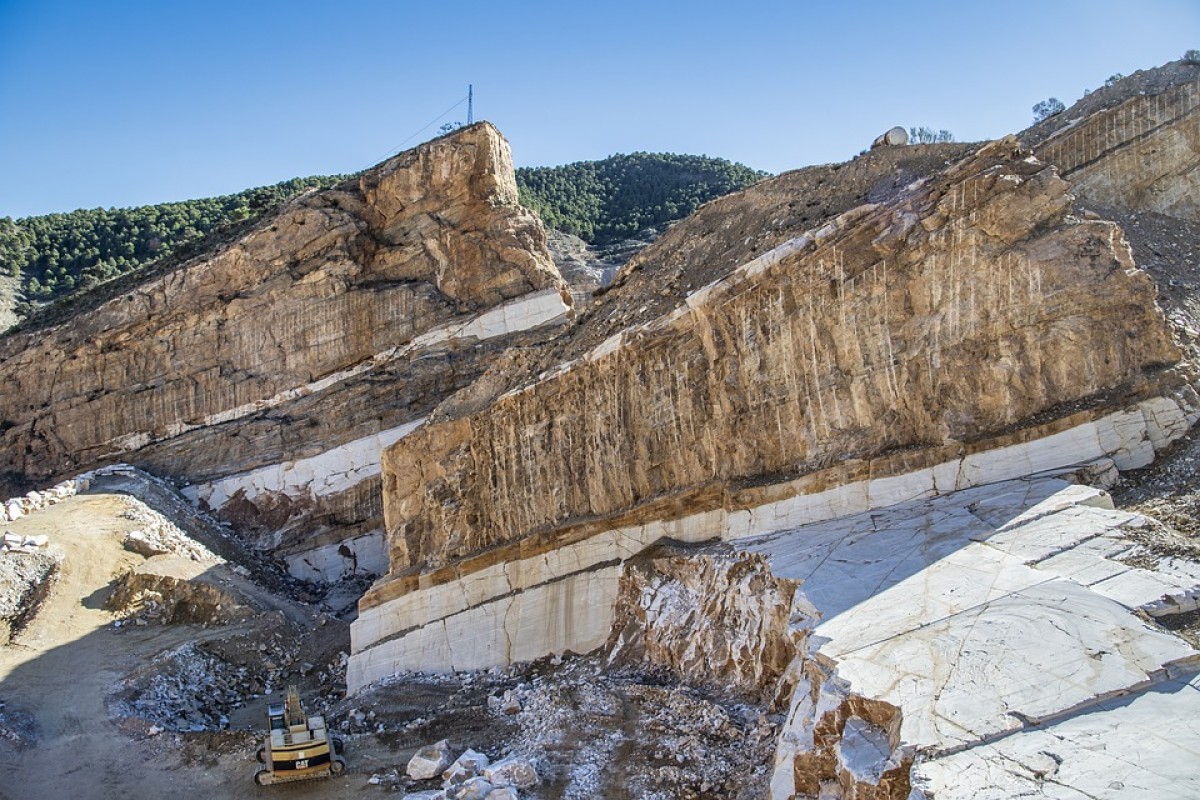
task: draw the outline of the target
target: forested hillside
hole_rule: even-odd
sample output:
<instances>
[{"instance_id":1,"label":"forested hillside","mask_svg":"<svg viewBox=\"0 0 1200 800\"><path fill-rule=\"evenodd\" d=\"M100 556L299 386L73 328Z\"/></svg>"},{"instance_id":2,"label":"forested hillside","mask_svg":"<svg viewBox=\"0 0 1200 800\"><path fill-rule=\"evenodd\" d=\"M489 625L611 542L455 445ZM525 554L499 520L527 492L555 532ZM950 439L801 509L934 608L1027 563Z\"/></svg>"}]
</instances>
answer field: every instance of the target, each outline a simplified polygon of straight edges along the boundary
<instances>
[{"instance_id":1,"label":"forested hillside","mask_svg":"<svg viewBox=\"0 0 1200 800\"><path fill-rule=\"evenodd\" d=\"M16 309L23 314L37 306L76 293L164 258L224 227L260 214L309 188L325 188L344 180L348 176L311 176L225 196L121 209L91 209L17 219L0 218L0 273L19 277L24 302ZM742 165L703 156L637 153L557 167L522 168L517 173L522 202L540 213L548 226L572 233L593 244L608 244L686 216L704 202L752 184L765 175Z\"/></svg>"},{"instance_id":2,"label":"forested hillside","mask_svg":"<svg viewBox=\"0 0 1200 800\"><path fill-rule=\"evenodd\" d=\"M317 176L295 179L226 196L121 209L91 209L18 219L0 218L0 272L20 277L26 304L39 304L88 288L163 257L221 227L256 215L312 187L324 188L344 180L344 176Z\"/></svg>"},{"instance_id":3,"label":"forested hillside","mask_svg":"<svg viewBox=\"0 0 1200 800\"><path fill-rule=\"evenodd\" d=\"M576 235L592 244L604 245L687 216L703 203L755 183L767 174L723 159L691 155L634 153L556 167L523 168L516 170L522 203L538 212L550 227Z\"/></svg>"}]
</instances>

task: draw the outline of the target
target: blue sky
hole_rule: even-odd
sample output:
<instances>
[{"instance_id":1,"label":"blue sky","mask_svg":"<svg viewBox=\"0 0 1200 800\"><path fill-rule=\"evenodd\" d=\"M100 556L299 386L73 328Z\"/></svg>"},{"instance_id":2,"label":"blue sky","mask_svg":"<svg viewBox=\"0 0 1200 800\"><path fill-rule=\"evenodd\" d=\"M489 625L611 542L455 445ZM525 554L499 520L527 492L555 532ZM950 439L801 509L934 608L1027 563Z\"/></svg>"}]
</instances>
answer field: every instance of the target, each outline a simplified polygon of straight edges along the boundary
<instances>
[{"instance_id":1,"label":"blue sky","mask_svg":"<svg viewBox=\"0 0 1200 800\"><path fill-rule=\"evenodd\" d=\"M0 216L21 216L86 207L125 206L221 194L297 176L356 171L388 155L475 84L475 119L490 119L509 138L518 165L554 165L638 150L706 153L774 172L850 158L890 125L945 127L961 141L996 137L1029 125L1033 103L1053 95L1069 104L1112 74L1156 66L1200 46L1200 0L948 2L607 2L603 3L244 0L237 2L0 0ZM447 118L465 121L465 104ZM435 124L409 146L435 133Z\"/></svg>"}]
</instances>

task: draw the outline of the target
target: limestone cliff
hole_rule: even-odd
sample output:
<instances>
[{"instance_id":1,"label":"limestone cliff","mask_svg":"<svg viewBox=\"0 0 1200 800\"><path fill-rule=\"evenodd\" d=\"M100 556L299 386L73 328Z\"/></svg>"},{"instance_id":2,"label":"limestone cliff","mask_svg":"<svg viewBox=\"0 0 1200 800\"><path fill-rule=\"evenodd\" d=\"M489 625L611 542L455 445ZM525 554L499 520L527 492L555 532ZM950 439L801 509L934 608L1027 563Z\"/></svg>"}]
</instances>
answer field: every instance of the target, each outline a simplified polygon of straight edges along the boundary
<instances>
[{"instance_id":1,"label":"limestone cliff","mask_svg":"<svg viewBox=\"0 0 1200 800\"><path fill-rule=\"evenodd\" d=\"M1156 212L1200 223L1200 64L1184 61L1146 72L1138 72L1081 100L1069 109L1022 134L1022 141L1034 148L1039 158L1058 166L1083 201L1131 211Z\"/></svg>"},{"instance_id":2,"label":"limestone cliff","mask_svg":"<svg viewBox=\"0 0 1200 800\"><path fill-rule=\"evenodd\" d=\"M926 180L895 188L811 231L755 253L718 243L719 258L746 262L687 296L681 305L583 349L638 293L596 307L592 317L544 348L515 356L385 452L383 462L391 573L364 597L354 629L350 684L360 685L397 669L483 666L561 649L588 650L606 641L623 561L664 537L685 541L735 538L1111 455L1122 469L1142 465L1196 419L1196 403L1170 330L1155 302L1155 285L1134 264L1120 229L1112 222L1074 217L1071 185L1009 138L980 148ZM704 265L714 250L690 243L686 221L646 251L685 241ZM548 365L546 352L574 357Z\"/></svg>"},{"instance_id":3,"label":"limestone cliff","mask_svg":"<svg viewBox=\"0 0 1200 800\"><path fill-rule=\"evenodd\" d=\"M1157 372L1179 359L1146 275L1135 270L1119 230L1112 223L1069 220L1069 185L1007 141L991 145L893 203L855 208L822 230L782 245L690 297L684 307L645 326L623 332L579 359L468 417L425 426L386 452L385 477L393 572L421 564L440 565L483 549L588 521L628 514L648 519L685 497L689 508L725 506L724 496L746 482L779 482L851 458L871 458L906 449L915 464L923 452L952 453L1071 406L1126 402L1159 390Z\"/></svg>"},{"instance_id":4,"label":"limestone cliff","mask_svg":"<svg viewBox=\"0 0 1200 800\"><path fill-rule=\"evenodd\" d=\"M570 300L547 252L544 228L534 215L520 207L508 145L493 127L484 122L400 154L337 188L300 197L253 226L236 240L65 321L0 339L0 470L12 484L43 482L117 459L191 482L191 495L279 554L303 577L334 578L351 571L380 571L387 565L380 545L379 449L419 422L444 396L472 380L515 336L564 317Z\"/></svg>"}]
</instances>

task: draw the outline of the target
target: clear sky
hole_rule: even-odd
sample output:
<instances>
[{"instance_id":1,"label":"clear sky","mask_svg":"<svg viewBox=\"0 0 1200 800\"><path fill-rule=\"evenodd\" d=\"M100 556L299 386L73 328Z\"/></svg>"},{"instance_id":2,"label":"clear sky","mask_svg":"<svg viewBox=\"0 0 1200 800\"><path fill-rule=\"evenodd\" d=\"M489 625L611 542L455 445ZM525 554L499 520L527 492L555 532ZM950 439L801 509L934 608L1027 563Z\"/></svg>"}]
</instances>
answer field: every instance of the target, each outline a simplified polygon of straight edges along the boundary
<instances>
[{"instance_id":1,"label":"clear sky","mask_svg":"<svg viewBox=\"0 0 1200 800\"><path fill-rule=\"evenodd\" d=\"M891 125L945 127L960 140L991 138L1028 126L1033 103L1054 95L1069 104L1111 75L1159 65L1200 46L1200 0L1048 0L887 2L708 2L582 2L317 0L0 0L0 216L22 216L87 207L127 206L228 193L297 176L357 171L382 159L475 86L475 118L492 120L511 142L517 166L561 164L639 150L717 155L773 172L851 157ZM440 122L466 119L465 103ZM408 146L436 133L436 123Z\"/></svg>"}]
</instances>

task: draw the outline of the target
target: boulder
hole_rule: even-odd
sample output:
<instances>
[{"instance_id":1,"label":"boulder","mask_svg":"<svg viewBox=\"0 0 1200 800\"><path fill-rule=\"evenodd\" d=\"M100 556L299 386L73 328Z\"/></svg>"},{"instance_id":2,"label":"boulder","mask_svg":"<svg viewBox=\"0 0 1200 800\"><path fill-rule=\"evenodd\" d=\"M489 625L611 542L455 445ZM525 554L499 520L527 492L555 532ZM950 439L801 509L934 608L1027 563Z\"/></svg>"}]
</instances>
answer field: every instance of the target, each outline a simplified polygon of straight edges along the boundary
<instances>
[{"instance_id":1,"label":"boulder","mask_svg":"<svg viewBox=\"0 0 1200 800\"><path fill-rule=\"evenodd\" d=\"M487 796L486 800L519 800L519 794L515 788L510 786L494 788Z\"/></svg>"},{"instance_id":2,"label":"boulder","mask_svg":"<svg viewBox=\"0 0 1200 800\"><path fill-rule=\"evenodd\" d=\"M406 775L416 780L428 780L439 776L451 763L451 754L448 741L444 739L434 744L424 747L417 751L409 761L406 767Z\"/></svg>"},{"instance_id":3,"label":"boulder","mask_svg":"<svg viewBox=\"0 0 1200 800\"><path fill-rule=\"evenodd\" d=\"M489 765L490 759L484 754L469 748L457 758L442 774L443 779L449 784L456 783L461 783L468 779L482 774L483 770Z\"/></svg>"},{"instance_id":4,"label":"boulder","mask_svg":"<svg viewBox=\"0 0 1200 800\"><path fill-rule=\"evenodd\" d=\"M515 787L521 789L532 787L539 782L539 777L535 767L530 760L517 757L507 757L491 764L483 770L483 776L494 785L500 787Z\"/></svg>"},{"instance_id":5,"label":"boulder","mask_svg":"<svg viewBox=\"0 0 1200 800\"><path fill-rule=\"evenodd\" d=\"M169 553L170 549L161 542L152 540L144 531L136 530L127 534L123 543L125 549L148 558Z\"/></svg>"},{"instance_id":6,"label":"boulder","mask_svg":"<svg viewBox=\"0 0 1200 800\"><path fill-rule=\"evenodd\" d=\"M445 789L446 800L485 800L495 787L488 781L482 777L477 776L468 779L462 783Z\"/></svg>"}]
</instances>

